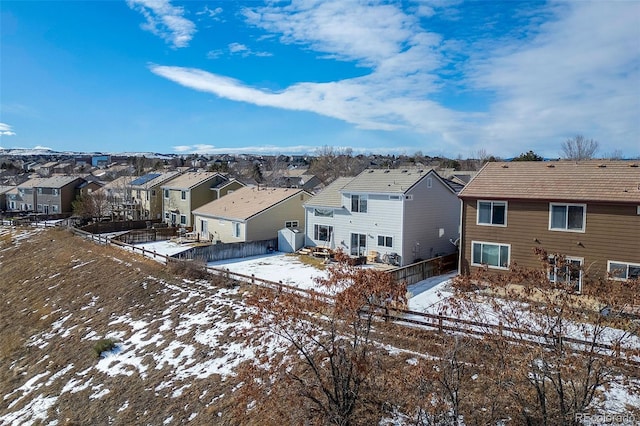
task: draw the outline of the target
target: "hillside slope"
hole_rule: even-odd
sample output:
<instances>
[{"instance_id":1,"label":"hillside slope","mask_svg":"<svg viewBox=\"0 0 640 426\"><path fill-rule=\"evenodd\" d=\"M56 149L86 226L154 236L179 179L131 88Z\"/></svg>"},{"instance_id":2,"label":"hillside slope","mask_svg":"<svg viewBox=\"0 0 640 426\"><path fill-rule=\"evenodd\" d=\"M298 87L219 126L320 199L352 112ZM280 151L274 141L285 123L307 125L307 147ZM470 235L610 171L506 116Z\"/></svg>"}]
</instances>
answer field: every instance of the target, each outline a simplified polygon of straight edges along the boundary
<instances>
[{"instance_id":1,"label":"hillside slope","mask_svg":"<svg viewBox=\"0 0 640 426\"><path fill-rule=\"evenodd\" d=\"M193 281L177 278L158 263L113 247L104 247L83 240L62 229L21 231L4 229L0 233L0 301L0 424L23 424L41 421L45 424L178 424L189 420L191 424L223 423L226 398L235 384L232 368L253 354L235 336L246 327L243 317L245 309L238 290L232 290L204 281ZM117 342L115 350L99 358L94 349L96 342L106 336Z\"/></svg>"}]
</instances>

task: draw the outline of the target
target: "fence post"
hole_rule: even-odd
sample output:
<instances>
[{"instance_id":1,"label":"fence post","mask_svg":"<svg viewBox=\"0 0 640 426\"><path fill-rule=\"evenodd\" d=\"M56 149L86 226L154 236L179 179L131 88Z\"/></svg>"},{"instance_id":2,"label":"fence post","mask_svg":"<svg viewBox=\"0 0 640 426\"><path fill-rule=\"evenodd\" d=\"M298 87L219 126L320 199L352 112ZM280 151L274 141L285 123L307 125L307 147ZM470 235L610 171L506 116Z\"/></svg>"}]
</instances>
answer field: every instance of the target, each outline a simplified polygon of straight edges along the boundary
<instances>
[{"instance_id":1,"label":"fence post","mask_svg":"<svg viewBox=\"0 0 640 426\"><path fill-rule=\"evenodd\" d=\"M251 274L251 280L250 282L253 286L255 283L255 275L253 274Z\"/></svg>"},{"instance_id":2,"label":"fence post","mask_svg":"<svg viewBox=\"0 0 640 426\"><path fill-rule=\"evenodd\" d=\"M442 316L438 316L438 328L440 333L444 332L443 331L443 320Z\"/></svg>"}]
</instances>

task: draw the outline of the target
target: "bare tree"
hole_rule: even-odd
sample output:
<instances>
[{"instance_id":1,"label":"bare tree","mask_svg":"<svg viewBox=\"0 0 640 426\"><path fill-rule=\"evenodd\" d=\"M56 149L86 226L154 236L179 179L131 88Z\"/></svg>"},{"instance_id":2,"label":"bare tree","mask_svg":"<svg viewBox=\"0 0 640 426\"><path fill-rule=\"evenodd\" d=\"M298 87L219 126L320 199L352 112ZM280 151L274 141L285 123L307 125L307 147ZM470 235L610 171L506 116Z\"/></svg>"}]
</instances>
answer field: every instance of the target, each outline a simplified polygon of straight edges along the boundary
<instances>
[{"instance_id":1,"label":"bare tree","mask_svg":"<svg viewBox=\"0 0 640 426\"><path fill-rule=\"evenodd\" d=\"M577 135L572 138L565 140L562 145L563 158L576 161L592 159L599 147L599 143L593 139L587 139L582 135Z\"/></svg>"},{"instance_id":2,"label":"bare tree","mask_svg":"<svg viewBox=\"0 0 640 426\"><path fill-rule=\"evenodd\" d=\"M104 191L94 191L85 195L79 196L72 204L74 215L90 220L93 219L100 219L108 213L110 204L107 195Z\"/></svg>"},{"instance_id":3,"label":"bare tree","mask_svg":"<svg viewBox=\"0 0 640 426\"><path fill-rule=\"evenodd\" d=\"M380 353L372 339L375 313L405 302L406 286L394 282L388 274L382 271L353 266L345 254L336 254L338 263L330 268L328 278L316 280L323 292L309 294L307 298L285 290L280 293L267 290L258 292L247 300L256 309L253 318L254 330L273 337L275 344L283 348L278 363L273 352L266 352L258 359L267 358L266 378L252 381L243 388L251 405L263 407L278 394L282 399L276 403L286 411L277 415L294 424L320 423L324 424L349 425L368 416L380 416L380 406L362 395L375 393L367 392L376 373L379 373L377 358ZM261 377L261 372L253 368L250 377ZM328 294L336 295L329 299Z\"/></svg>"},{"instance_id":4,"label":"bare tree","mask_svg":"<svg viewBox=\"0 0 640 426\"><path fill-rule=\"evenodd\" d=\"M635 356L637 349L617 354L616 348L632 348L632 340L638 328L624 314L632 294L640 289L637 280L620 285L608 280L593 280L585 287L584 294L576 294L575 284L572 279L578 271L571 271L572 264L559 254L549 254L540 249L536 251L544 267L539 269L527 269L514 266L508 274L496 275L482 269L472 276L461 276L457 281L458 297L452 299L446 308L451 310L448 314L469 316L479 324L488 324L483 331L483 340L488 350L485 359L495 372L487 381L490 394L506 396L513 411L517 409L522 424L557 425L578 425L576 416L590 411L604 389L614 384L623 385L625 356ZM600 314L599 307L607 306L607 315ZM553 280L549 279L552 267Z\"/></svg>"}]
</instances>

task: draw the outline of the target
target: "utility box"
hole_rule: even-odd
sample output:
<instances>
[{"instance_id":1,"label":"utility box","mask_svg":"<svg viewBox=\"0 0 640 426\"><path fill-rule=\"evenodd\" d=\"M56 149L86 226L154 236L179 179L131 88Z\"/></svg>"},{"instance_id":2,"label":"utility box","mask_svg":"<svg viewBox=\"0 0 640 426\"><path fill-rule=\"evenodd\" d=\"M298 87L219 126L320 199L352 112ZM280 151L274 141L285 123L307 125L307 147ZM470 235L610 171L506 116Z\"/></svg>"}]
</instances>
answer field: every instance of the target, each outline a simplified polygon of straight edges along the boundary
<instances>
[{"instance_id":1,"label":"utility box","mask_svg":"<svg viewBox=\"0 0 640 426\"><path fill-rule=\"evenodd\" d=\"M278 251L289 253L293 253L302 248L304 244L305 237L303 232L298 228L284 228L278 231Z\"/></svg>"}]
</instances>

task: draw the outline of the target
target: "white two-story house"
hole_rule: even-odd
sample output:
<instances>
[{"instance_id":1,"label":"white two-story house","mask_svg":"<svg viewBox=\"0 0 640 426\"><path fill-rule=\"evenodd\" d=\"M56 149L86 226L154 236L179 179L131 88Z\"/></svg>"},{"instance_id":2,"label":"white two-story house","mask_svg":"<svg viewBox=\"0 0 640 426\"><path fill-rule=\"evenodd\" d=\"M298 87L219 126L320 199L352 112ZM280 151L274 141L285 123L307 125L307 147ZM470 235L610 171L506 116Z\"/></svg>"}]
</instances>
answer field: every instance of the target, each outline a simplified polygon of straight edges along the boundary
<instances>
[{"instance_id":1,"label":"white two-story house","mask_svg":"<svg viewBox=\"0 0 640 426\"><path fill-rule=\"evenodd\" d=\"M384 260L399 265L407 265L419 260L456 252L455 243L459 236L460 205L455 188L432 169L367 169L354 178L339 178L305 204L306 246L323 246L335 250L340 249L352 256L367 256L376 255L378 260Z\"/></svg>"}]
</instances>

